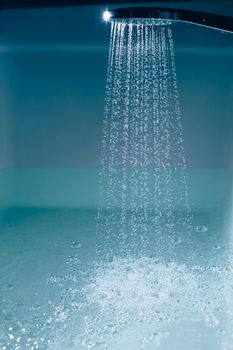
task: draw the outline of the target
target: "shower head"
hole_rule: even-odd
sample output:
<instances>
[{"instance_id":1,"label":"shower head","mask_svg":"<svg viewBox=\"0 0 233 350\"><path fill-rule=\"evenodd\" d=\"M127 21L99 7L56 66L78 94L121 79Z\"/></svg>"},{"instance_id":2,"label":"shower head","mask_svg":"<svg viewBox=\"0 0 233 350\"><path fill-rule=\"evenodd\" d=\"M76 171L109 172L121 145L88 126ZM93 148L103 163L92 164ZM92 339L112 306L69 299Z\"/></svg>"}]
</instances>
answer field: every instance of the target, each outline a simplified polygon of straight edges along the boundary
<instances>
[{"instance_id":1,"label":"shower head","mask_svg":"<svg viewBox=\"0 0 233 350\"><path fill-rule=\"evenodd\" d=\"M181 21L213 28L229 32L233 32L233 17L218 15L209 13L201 12L179 9L163 8L151 7L125 7L111 10L109 18L109 21L116 19L151 19L175 21Z\"/></svg>"}]
</instances>

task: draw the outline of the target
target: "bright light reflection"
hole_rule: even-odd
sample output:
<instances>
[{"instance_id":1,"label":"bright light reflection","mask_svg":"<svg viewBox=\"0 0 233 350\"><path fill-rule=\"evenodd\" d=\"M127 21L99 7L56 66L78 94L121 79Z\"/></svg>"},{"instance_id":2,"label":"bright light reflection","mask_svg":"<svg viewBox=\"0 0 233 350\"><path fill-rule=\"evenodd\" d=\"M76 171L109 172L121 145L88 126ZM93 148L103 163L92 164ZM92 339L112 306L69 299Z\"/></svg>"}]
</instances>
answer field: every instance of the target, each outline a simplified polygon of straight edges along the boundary
<instances>
[{"instance_id":1,"label":"bright light reflection","mask_svg":"<svg viewBox=\"0 0 233 350\"><path fill-rule=\"evenodd\" d=\"M106 10L103 12L103 19L105 22L109 22L112 16L112 13L110 11Z\"/></svg>"}]
</instances>

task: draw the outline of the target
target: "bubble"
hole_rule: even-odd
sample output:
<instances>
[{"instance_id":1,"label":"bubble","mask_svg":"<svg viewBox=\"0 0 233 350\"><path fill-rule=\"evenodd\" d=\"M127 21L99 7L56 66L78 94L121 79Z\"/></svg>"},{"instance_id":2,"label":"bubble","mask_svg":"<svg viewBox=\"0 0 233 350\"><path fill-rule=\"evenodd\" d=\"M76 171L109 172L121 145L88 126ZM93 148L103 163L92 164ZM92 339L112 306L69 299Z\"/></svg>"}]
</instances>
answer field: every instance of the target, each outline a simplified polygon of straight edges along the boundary
<instances>
[{"instance_id":1,"label":"bubble","mask_svg":"<svg viewBox=\"0 0 233 350\"><path fill-rule=\"evenodd\" d=\"M216 244L213 248L215 249L213 250L220 250L221 248L221 246L217 245Z\"/></svg>"},{"instance_id":2,"label":"bubble","mask_svg":"<svg viewBox=\"0 0 233 350\"><path fill-rule=\"evenodd\" d=\"M197 226L195 230L197 232L203 233L208 231L208 227L204 226Z\"/></svg>"},{"instance_id":3,"label":"bubble","mask_svg":"<svg viewBox=\"0 0 233 350\"><path fill-rule=\"evenodd\" d=\"M74 241L73 241L70 246L72 248L81 248L82 247L81 243Z\"/></svg>"},{"instance_id":4,"label":"bubble","mask_svg":"<svg viewBox=\"0 0 233 350\"><path fill-rule=\"evenodd\" d=\"M66 264L75 264L80 263L80 259L76 256L69 256L66 261Z\"/></svg>"}]
</instances>

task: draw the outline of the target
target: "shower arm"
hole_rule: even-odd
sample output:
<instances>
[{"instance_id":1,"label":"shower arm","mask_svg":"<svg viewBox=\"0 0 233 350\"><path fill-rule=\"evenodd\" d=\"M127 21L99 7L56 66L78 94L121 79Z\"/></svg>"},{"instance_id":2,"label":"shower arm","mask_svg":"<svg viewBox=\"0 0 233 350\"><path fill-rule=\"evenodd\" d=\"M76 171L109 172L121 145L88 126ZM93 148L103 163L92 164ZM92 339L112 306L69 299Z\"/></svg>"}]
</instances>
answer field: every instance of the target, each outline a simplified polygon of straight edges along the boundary
<instances>
[{"instance_id":1,"label":"shower arm","mask_svg":"<svg viewBox=\"0 0 233 350\"><path fill-rule=\"evenodd\" d=\"M149 19L168 20L177 22L181 21L204 26L228 32L233 32L233 17L213 14L209 13L194 11L179 9L162 8L152 7L125 7L111 10L111 19Z\"/></svg>"}]
</instances>

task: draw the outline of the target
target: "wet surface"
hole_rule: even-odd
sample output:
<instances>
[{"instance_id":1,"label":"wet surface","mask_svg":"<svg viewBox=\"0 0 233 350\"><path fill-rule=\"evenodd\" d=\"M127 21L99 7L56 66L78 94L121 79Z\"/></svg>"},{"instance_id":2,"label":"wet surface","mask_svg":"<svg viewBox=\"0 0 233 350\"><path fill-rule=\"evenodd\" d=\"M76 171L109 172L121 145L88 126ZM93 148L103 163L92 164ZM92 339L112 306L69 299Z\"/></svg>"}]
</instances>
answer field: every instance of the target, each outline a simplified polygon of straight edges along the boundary
<instances>
[{"instance_id":1,"label":"wet surface","mask_svg":"<svg viewBox=\"0 0 233 350\"><path fill-rule=\"evenodd\" d=\"M115 253L109 261L99 254L96 248L100 242L96 232L96 210L71 210L21 209L10 210L1 225L0 256L1 306L0 345L2 349L117 349L172 349L207 349L231 349L233 320L232 309L233 274L232 265L233 250L225 215L220 208L211 208L193 213L193 223L192 240L189 254L181 248L186 245L185 236L174 232L175 241L179 242L176 247L176 253L171 256L165 246L158 248L156 235L150 237L151 251L147 256L120 256ZM117 242L112 241L112 250L118 251Z\"/></svg>"}]
</instances>

